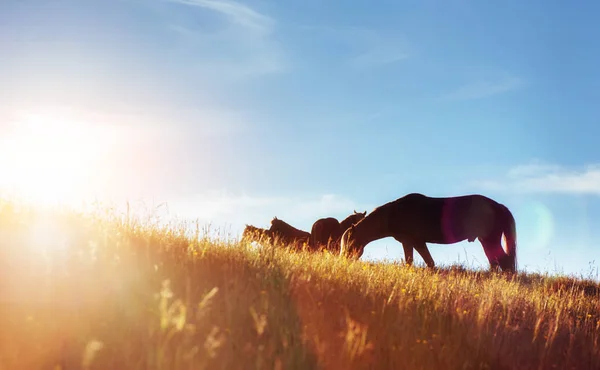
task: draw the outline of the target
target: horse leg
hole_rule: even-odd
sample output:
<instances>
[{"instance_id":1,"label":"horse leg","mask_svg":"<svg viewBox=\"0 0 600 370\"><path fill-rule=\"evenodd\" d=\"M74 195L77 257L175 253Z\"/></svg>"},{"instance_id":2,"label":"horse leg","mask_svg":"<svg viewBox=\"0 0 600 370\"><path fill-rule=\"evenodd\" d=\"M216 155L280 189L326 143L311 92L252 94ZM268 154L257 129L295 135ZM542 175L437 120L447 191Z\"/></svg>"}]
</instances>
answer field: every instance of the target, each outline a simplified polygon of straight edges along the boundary
<instances>
[{"instance_id":1,"label":"horse leg","mask_svg":"<svg viewBox=\"0 0 600 370\"><path fill-rule=\"evenodd\" d=\"M411 266L412 266L413 262L413 248L412 244L395 237L394 238L395 240L399 242L402 246L404 250L405 257L405 261L406 265Z\"/></svg>"},{"instance_id":2,"label":"horse leg","mask_svg":"<svg viewBox=\"0 0 600 370\"><path fill-rule=\"evenodd\" d=\"M429 268L434 268L435 264L426 244L426 243L423 242L421 243L414 244L414 247L421 256Z\"/></svg>"},{"instance_id":3,"label":"horse leg","mask_svg":"<svg viewBox=\"0 0 600 370\"><path fill-rule=\"evenodd\" d=\"M406 243L402 243L405 255L405 261L408 266L412 266L413 262L413 246L410 244Z\"/></svg>"},{"instance_id":4,"label":"horse leg","mask_svg":"<svg viewBox=\"0 0 600 370\"><path fill-rule=\"evenodd\" d=\"M404 241L404 242L395 237L395 239L402 244L405 254L405 258L407 265L411 266L413 263L413 249L416 249L423 259L429 268L434 268L435 264L431 255L427 247L426 243L411 243Z\"/></svg>"},{"instance_id":5,"label":"horse leg","mask_svg":"<svg viewBox=\"0 0 600 370\"><path fill-rule=\"evenodd\" d=\"M499 237L496 241L496 238L491 238L482 240L482 245L487 258L490 264L491 271L498 271L500 267L500 263L503 258L505 254L503 249Z\"/></svg>"}]
</instances>

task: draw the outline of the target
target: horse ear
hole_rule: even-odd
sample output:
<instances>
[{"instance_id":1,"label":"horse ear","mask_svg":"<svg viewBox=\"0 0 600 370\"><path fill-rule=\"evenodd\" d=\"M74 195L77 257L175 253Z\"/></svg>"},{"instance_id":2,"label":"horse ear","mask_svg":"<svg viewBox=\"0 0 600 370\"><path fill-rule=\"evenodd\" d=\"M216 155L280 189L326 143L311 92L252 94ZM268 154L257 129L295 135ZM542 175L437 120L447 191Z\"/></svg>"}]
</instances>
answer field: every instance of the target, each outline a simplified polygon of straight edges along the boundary
<instances>
[{"instance_id":1,"label":"horse ear","mask_svg":"<svg viewBox=\"0 0 600 370\"><path fill-rule=\"evenodd\" d=\"M358 213L357 212L354 208L354 214Z\"/></svg>"}]
</instances>

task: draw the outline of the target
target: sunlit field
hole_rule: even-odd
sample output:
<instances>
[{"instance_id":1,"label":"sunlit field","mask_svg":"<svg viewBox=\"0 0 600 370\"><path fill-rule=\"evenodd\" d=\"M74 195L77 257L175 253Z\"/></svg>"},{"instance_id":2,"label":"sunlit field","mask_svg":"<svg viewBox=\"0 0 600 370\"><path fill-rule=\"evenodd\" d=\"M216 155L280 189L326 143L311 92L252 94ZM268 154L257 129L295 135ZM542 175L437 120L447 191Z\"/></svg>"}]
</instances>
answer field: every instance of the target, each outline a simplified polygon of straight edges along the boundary
<instances>
[{"instance_id":1,"label":"sunlit field","mask_svg":"<svg viewBox=\"0 0 600 370\"><path fill-rule=\"evenodd\" d=\"M382 368L405 369L600 369L600 288L591 281L523 274L515 276L467 270L459 266L432 271L419 266L410 268L398 263L351 262L334 255L287 251L284 247L247 245L233 240L208 239L201 225L190 223L165 224L152 217L135 217L100 207L85 213L64 209L42 210L5 199L0 204L1 301L0 310L0 369L203 369Z\"/></svg>"}]
</instances>

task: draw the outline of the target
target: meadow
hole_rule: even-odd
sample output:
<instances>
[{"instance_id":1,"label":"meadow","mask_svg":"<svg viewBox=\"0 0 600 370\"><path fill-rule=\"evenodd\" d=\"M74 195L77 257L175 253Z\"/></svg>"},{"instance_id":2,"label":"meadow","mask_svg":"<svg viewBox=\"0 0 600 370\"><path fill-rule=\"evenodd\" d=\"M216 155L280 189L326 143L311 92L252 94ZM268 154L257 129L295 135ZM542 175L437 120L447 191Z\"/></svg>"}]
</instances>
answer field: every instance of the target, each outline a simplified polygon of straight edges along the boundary
<instances>
[{"instance_id":1,"label":"meadow","mask_svg":"<svg viewBox=\"0 0 600 370\"><path fill-rule=\"evenodd\" d=\"M102 207L84 212L62 209L39 209L8 200L0 201L0 329L0 369L365 369L600 369L600 285L582 278L520 273L516 275L474 270L458 265L431 270L418 265L409 268L401 263L352 261L327 253L292 252L283 246L258 246L211 236L197 223L180 221L164 224L151 217L133 216Z\"/></svg>"}]
</instances>

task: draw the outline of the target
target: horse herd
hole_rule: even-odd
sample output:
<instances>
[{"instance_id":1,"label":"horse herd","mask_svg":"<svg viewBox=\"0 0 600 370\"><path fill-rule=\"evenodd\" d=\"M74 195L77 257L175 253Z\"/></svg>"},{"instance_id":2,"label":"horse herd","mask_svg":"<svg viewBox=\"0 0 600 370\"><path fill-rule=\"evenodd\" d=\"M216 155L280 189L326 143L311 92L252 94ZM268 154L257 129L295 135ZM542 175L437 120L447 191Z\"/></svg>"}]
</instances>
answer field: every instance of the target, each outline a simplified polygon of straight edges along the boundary
<instances>
[{"instance_id":1,"label":"horse herd","mask_svg":"<svg viewBox=\"0 0 600 370\"><path fill-rule=\"evenodd\" d=\"M357 259L361 257L367 244L378 239L392 237L403 246L406 264L412 265L414 249L420 254L428 267L433 268L435 264L426 243L451 244L466 240L472 242L478 239L481 243L492 270L516 272L517 266L516 243L516 229L514 217L507 207L485 196L477 194L449 197L432 197L417 193L411 193L375 208L371 213L355 211L340 222L334 217L321 218L314 222L310 233L296 228L276 217L272 218L270 229L263 229L247 224L242 235L242 240L262 242L279 242L292 248L313 251L327 250L344 257ZM502 246L502 236L506 240L506 252Z\"/></svg>"}]
</instances>

